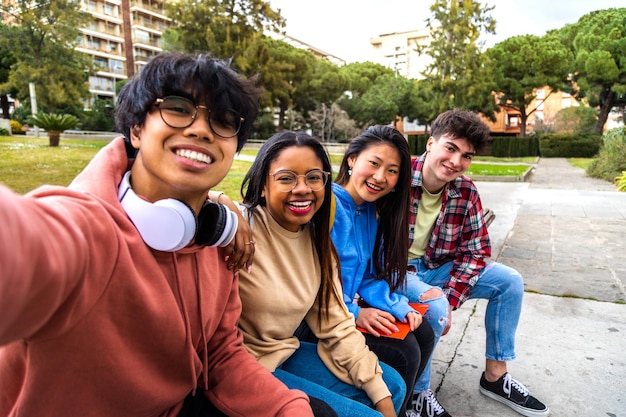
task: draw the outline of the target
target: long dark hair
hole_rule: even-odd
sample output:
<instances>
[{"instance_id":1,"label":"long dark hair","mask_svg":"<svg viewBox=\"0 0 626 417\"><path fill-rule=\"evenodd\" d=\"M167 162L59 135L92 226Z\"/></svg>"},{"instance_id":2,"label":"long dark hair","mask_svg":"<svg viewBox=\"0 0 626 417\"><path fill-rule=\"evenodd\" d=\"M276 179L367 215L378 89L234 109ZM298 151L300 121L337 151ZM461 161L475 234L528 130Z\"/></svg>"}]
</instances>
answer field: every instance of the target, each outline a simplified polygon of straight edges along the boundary
<instances>
[{"instance_id":1,"label":"long dark hair","mask_svg":"<svg viewBox=\"0 0 626 417\"><path fill-rule=\"evenodd\" d=\"M241 188L241 194L243 198L243 203L252 211L258 206L266 206L266 201L262 195L268 176L271 163L276 159L283 150L289 147L307 147L313 150L322 163L323 170L327 172L333 172L329 158L323 146L318 140L303 132L282 131L269 138L261 147L252 165L244 178ZM321 206L311 220L311 238L315 245L319 259L321 274L321 285L318 293L320 302L318 320L321 324L323 310L325 319L329 319L328 307L331 295L342 303L342 299L337 292L333 290L333 272L340 274L338 255L330 237L330 231L331 181L327 181L324 190L325 197Z\"/></svg>"},{"instance_id":2,"label":"long dark hair","mask_svg":"<svg viewBox=\"0 0 626 417\"><path fill-rule=\"evenodd\" d=\"M392 292L404 284L408 259L408 242L409 228L408 223L410 183L411 177L411 156L407 141L397 130L388 126L376 125L370 127L351 141L345 153L335 182L343 186L348 183L350 178L348 160L356 157L366 149L373 145L384 144L390 145L398 151L401 160L398 180L394 191L377 200L375 204L377 209L379 226L377 232L372 262L379 278L388 281Z\"/></svg>"}]
</instances>

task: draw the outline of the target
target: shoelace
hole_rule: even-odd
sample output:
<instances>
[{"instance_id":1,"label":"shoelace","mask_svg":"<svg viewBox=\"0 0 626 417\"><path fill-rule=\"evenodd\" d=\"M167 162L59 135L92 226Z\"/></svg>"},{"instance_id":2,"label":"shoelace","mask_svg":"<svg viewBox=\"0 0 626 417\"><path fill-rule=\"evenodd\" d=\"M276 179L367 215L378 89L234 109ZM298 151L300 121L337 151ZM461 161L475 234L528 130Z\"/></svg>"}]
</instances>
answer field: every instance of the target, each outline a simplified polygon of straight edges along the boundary
<instances>
[{"instance_id":1,"label":"shoelace","mask_svg":"<svg viewBox=\"0 0 626 417\"><path fill-rule=\"evenodd\" d=\"M429 417L435 416L444 412L445 410L438 401L434 395L434 393L429 389L426 394L427 398L427 407L426 412Z\"/></svg>"},{"instance_id":2,"label":"shoelace","mask_svg":"<svg viewBox=\"0 0 626 417\"><path fill-rule=\"evenodd\" d=\"M521 393L524 398L530 395L529 390L525 386L514 379L507 373L504 378L503 390L510 398L511 390L511 385L517 391Z\"/></svg>"}]
</instances>

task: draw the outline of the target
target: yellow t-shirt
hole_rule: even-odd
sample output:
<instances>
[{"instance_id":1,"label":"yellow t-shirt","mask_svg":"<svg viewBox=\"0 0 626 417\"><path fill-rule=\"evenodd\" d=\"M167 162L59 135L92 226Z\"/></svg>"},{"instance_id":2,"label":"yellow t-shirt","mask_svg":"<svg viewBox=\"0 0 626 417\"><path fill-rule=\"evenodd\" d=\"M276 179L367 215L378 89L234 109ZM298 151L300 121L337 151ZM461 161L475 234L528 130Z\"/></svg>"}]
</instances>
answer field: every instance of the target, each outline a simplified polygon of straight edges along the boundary
<instances>
[{"instance_id":1,"label":"yellow t-shirt","mask_svg":"<svg viewBox=\"0 0 626 417\"><path fill-rule=\"evenodd\" d=\"M431 194L424 187L416 219L413 244L409 249L409 260L421 258L424 254L432 233L433 228L441 209L443 189L435 194Z\"/></svg>"}]
</instances>

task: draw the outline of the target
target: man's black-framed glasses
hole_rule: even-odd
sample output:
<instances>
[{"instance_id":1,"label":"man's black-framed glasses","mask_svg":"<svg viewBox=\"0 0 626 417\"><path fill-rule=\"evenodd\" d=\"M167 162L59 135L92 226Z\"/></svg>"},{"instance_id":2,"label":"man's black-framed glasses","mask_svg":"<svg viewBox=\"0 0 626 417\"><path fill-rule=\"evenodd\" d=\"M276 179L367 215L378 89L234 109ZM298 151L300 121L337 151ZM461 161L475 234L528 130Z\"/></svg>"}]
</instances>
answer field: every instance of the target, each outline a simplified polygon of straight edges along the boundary
<instances>
[{"instance_id":1,"label":"man's black-framed glasses","mask_svg":"<svg viewBox=\"0 0 626 417\"><path fill-rule=\"evenodd\" d=\"M163 98L157 98L155 103L159 108L160 115L164 123L173 128L184 128L190 126L195 120L198 114L198 109L202 108L206 109L208 116L208 123L212 132L220 137L227 138L235 137L238 133L244 120L238 113L233 110L214 110L201 105L197 105L192 101L184 97L176 96L167 96Z\"/></svg>"},{"instance_id":2,"label":"man's black-framed glasses","mask_svg":"<svg viewBox=\"0 0 626 417\"><path fill-rule=\"evenodd\" d=\"M282 192L291 192L297 185L299 177L304 177L305 183L312 191L318 191L324 188L328 180L330 173L318 169L314 169L304 174L299 175L292 171L288 170L280 170L269 174L275 181L277 189Z\"/></svg>"}]
</instances>

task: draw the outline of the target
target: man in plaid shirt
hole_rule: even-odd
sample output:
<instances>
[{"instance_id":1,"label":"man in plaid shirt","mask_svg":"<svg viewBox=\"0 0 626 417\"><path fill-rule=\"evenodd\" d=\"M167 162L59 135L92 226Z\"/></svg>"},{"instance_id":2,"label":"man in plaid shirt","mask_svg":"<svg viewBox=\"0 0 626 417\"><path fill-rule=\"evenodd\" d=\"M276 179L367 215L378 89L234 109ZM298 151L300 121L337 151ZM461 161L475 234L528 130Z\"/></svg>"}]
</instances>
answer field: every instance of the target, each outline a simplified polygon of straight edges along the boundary
<instances>
[{"instance_id":1,"label":"man in plaid shirt","mask_svg":"<svg viewBox=\"0 0 626 417\"><path fill-rule=\"evenodd\" d=\"M486 335L486 366L480 380L479 388L481 393L506 405L525 416L547 416L549 408L532 396L524 386L508 374L506 362L515 358L515 334L521 311L524 288L523 279L516 270L498 263L485 261L492 253L479 193L471 179L463 175L469 167L475 154L483 147L490 135L490 129L474 112L451 110L440 114L431 126L431 133L425 153L413 161L411 189L409 271L406 285L402 292L412 301L430 304L426 317L435 332L436 342L451 326L451 311L460 307L465 300L480 298L488 300L485 319ZM450 416L439 403L430 389L430 362L415 387L415 409L418 415L445 417ZM441 299L447 299L449 306L444 308Z\"/></svg>"}]
</instances>

